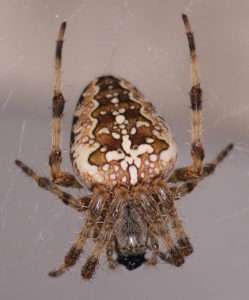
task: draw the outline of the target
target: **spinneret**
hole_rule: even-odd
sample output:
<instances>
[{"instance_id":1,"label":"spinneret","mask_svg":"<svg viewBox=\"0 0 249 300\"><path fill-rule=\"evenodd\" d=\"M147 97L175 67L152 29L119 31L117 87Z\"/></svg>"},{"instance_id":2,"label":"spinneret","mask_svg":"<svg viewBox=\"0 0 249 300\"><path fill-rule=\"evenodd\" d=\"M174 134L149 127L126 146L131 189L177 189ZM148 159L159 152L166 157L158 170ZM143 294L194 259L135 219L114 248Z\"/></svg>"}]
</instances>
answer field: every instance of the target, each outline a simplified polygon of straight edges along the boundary
<instances>
[{"instance_id":1,"label":"spinneret","mask_svg":"<svg viewBox=\"0 0 249 300\"><path fill-rule=\"evenodd\" d=\"M176 144L168 126L164 119L158 116L152 104L127 80L109 75L100 77L92 81L84 90L79 99L74 113L71 133L70 154L75 175L63 171L61 167L62 157L60 134L65 102L61 86L61 71L62 49L66 23L62 23L57 40L55 62L55 85L52 103L52 147L49 157L49 164L52 178L42 177L21 161L16 159L16 165L40 187L54 194L66 205L85 215L85 222L75 241L66 255L63 264L48 274L53 277L58 277L74 265L79 258L88 240L92 239L94 246L81 271L82 277L87 280L91 279L99 263L101 256L105 251L109 267L114 270L118 265L123 265L129 270L133 270L144 264L153 265L157 264L158 258L172 265L179 267L194 250L175 207L175 201L190 193L202 180L211 175L233 148L233 143L227 146L209 163L204 163L205 154L202 142L202 91L198 74L194 36L187 15L182 15L189 44L192 72L192 87L190 91L190 105L192 113L192 135L191 148L192 164L175 170L170 174L175 165L177 154ZM77 198L63 191L59 186L80 188L86 184L92 194Z\"/></svg>"}]
</instances>

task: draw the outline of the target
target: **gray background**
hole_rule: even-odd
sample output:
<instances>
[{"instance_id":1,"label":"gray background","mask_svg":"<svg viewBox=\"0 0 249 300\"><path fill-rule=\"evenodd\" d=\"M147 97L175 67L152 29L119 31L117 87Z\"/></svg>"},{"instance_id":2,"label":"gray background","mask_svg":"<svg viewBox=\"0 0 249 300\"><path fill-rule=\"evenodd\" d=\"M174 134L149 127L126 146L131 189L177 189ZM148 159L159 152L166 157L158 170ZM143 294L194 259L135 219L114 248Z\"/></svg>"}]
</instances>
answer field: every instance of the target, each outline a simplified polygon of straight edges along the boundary
<instances>
[{"instance_id":1,"label":"gray background","mask_svg":"<svg viewBox=\"0 0 249 300\"><path fill-rule=\"evenodd\" d=\"M152 1L130 0L84 1L0 0L0 135L1 139L0 174L0 300L19 299L175 299L247 299L249 279L249 201L248 197L249 183L249 144L248 97L249 75L249 1L156 0ZM190 114L188 93L190 86L189 55L181 17L182 12L188 13L194 30L199 57L201 78L204 91L204 131L207 159L211 159L224 145L231 141L237 143L233 154L218 168L216 173L200 185L193 194L183 199L177 205L196 251L179 270L161 263L154 268L144 267L130 273L121 267L115 272L108 270L105 259L91 283L83 282L80 276L80 268L85 257L69 272L59 279L50 279L46 273L60 264L66 252L81 226L83 218L57 201L54 196L38 188L13 165L14 159L18 156L42 174L48 174L47 162L50 145L51 100L53 83L53 62L56 35L61 21L68 20L63 65L64 94L67 100L63 129L64 166L70 170L68 146L71 119L75 104L84 86L95 77L104 73L111 73L122 76L134 83L154 104L171 125L179 146L179 166L189 162Z\"/></svg>"}]
</instances>

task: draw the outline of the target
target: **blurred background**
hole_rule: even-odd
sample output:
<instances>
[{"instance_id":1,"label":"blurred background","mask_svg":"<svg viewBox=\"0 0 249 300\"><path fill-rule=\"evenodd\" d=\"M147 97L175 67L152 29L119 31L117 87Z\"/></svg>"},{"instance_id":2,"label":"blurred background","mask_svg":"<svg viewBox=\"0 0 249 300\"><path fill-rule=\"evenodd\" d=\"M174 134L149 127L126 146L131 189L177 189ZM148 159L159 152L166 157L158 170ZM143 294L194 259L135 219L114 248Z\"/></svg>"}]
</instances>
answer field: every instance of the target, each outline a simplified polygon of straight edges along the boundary
<instances>
[{"instance_id":1,"label":"blurred background","mask_svg":"<svg viewBox=\"0 0 249 300\"><path fill-rule=\"evenodd\" d=\"M74 0L70 1L20 0L2 1L0 7L0 176L0 298L5 300L54 299L123 299L127 300L140 299L207 299L218 300L247 299L249 274L249 138L249 106L248 97L249 75L249 2L245 0L234 1L230 0L211 1L195 0L162 1L120 0ZM49 193L40 189L14 166L13 162L18 157L43 175L49 175L48 161L51 139L51 103L54 75L54 59L55 41L60 23L64 20L68 21L63 58L63 75L64 95L67 100L63 128L63 152L65 169L71 170L69 158L69 137L73 110L80 94L89 81L100 75L110 73L126 78L136 85L157 108L171 126L179 147L178 167L189 163L190 121L189 97L190 81L190 68L188 47L181 17L183 12L188 14L194 30L198 53L202 86L204 91L204 137L207 161L211 159L229 142L234 142L236 146L233 152L216 171L191 194L176 204L196 250L182 267L178 269L162 263L153 268L143 267L130 273L121 267L115 272L109 270L105 258L91 282L83 282L79 275L86 253L74 268L59 279L50 279L46 273L59 265L81 227L83 218L72 210L64 206Z\"/></svg>"}]
</instances>

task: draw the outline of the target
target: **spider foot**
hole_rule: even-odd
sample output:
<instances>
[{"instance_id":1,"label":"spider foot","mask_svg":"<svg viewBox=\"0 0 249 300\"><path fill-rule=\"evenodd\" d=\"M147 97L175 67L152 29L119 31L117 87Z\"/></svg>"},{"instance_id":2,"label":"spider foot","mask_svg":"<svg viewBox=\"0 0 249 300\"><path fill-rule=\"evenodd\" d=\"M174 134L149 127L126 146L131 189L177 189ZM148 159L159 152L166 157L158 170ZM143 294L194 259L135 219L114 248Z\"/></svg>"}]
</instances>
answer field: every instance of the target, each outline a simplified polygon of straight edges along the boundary
<instances>
[{"instance_id":1,"label":"spider foot","mask_svg":"<svg viewBox=\"0 0 249 300\"><path fill-rule=\"evenodd\" d=\"M186 236L185 238L179 239L177 242L178 248L182 255L184 256L188 256L192 254L193 252L193 248L188 238Z\"/></svg>"},{"instance_id":2,"label":"spider foot","mask_svg":"<svg viewBox=\"0 0 249 300\"><path fill-rule=\"evenodd\" d=\"M176 266L179 267L185 262L184 257L177 247L175 247L171 249L166 253L160 253L160 255L159 255L162 260L166 262Z\"/></svg>"},{"instance_id":3,"label":"spider foot","mask_svg":"<svg viewBox=\"0 0 249 300\"><path fill-rule=\"evenodd\" d=\"M50 277L58 277L62 275L65 271L63 268L61 268L57 270L50 271L48 274Z\"/></svg>"},{"instance_id":4,"label":"spider foot","mask_svg":"<svg viewBox=\"0 0 249 300\"><path fill-rule=\"evenodd\" d=\"M84 279L88 280L92 278L96 268L99 262L97 258L95 257L89 257L82 269L81 274L83 278Z\"/></svg>"},{"instance_id":5,"label":"spider foot","mask_svg":"<svg viewBox=\"0 0 249 300\"><path fill-rule=\"evenodd\" d=\"M118 262L113 260L109 260L108 263L109 268L113 270L115 270L118 266Z\"/></svg>"}]
</instances>

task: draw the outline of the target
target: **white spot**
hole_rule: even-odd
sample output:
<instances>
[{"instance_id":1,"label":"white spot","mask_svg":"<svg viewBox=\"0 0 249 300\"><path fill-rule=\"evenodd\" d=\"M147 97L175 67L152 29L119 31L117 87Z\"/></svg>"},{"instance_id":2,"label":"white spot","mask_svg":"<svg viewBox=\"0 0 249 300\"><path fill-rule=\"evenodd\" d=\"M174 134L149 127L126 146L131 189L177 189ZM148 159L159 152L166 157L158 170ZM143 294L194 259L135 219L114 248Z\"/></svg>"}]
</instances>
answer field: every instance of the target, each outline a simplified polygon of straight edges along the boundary
<instances>
[{"instance_id":1,"label":"white spot","mask_svg":"<svg viewBox=\"0 0 249 300\"><path fill-rule=\"evenodd\" d=\"M100 152L106 152L107 151L107 147L105 146L100 148Z\"/></svg>"},{"instance_id":2,"label":"white spot","mask_svg":"<svg viewBox=\"0 0 249 300\"><path fill-rule=\"evenodd\" d=\"M115 116L119 115L119 112L118 111L114 111L111 113Z\"/></svg>"},{"instance_id":3,"label":"white spot","mask_svg":"<svg viewBox=\"0 0 249 300\"><path fill-rule=\"evenodd\" d=\"M133 158L128 156L127 157L126 155L125 160L130 166L133 162Z\"/></svg>"},{"instance_id":4,"label":"white spot","mask_svg":"<svg viewBox=\"0 0 249 300\"><path fill-rule=\"evenodd\" d=\"M122 160L120 164L122 169L125 171L127 170L128 164L126 160Z\"/></svg>"},{"instance_id":5,"label":"white spot","mask_svg":"<svg viewBox=\"0 0 249 300\"><path fill-rule=\"evenodd\" d=\"M89 141L89 137L86 136L82 138L82 142L85 143L87 143Z\"/></svg>"},{"instance_id":6,"label":"white spot","mask_svg":"<svg viewBox=\"0 0 249 300\"><path fill-rule=\"evenodd\" d=\"M116 176L113 172L110 176L111 181L112 180L116 179Z\"/></svg>"},{"instance_id":7,"label":"white spot","mask_svg":"<svg viewBox=\"0 0 249 300\"><path fill-rule=\"evenodd\" d=\"M152 138L148 138L150 137L146 138L146 143L149 143L150 144L154 142L154 139Z\"/></svg>"},{"instance_id":8,"label":"white spot","mask_svg":"<svg viewBox=\"0 0 249 300\"><path fill-rule=\"evenodd\" d=\"M148 122L142 121L138 121L137 120L136 125L137 128L145 126L146 127L150 127L150 124Z\"/></svg>"},{"instance_id":9,"label":"white spot","mask_svg":"<svg viewBox=\"0 0 249 300\"><path fill-rule=\"evenodd\" d=\"M133 186L134 185L137 183L138 178L137 169L136 167L132 165L132 166L129 167L130 178L130 182Z\"/></svg>"},{"instance_id":10,"label":"white spot","mask_svg":"<svg viewBox=\"0 0 249 300\"><path fill-rule=\"evenodd\" d=\"M111 89L113 89L113 85L109 85L108 87L109 91Z\"/></svg>"},{"instance_id":11,"label":"white spot","mask_svg":"<svg viewBox=\"0 0 249 300\"><path fill-rule=\"evenodd\" d=\"M101 128L98 132L98 134L110 134L110 132L108 128Z\"/></svg>"},{"instance_id":12,"label":"white spot","mask_svg":"<svg viewBox=\"0 0 249 300\"><path fill-rule=\"evenodd\" d=\"M128 179L124 176L122 179L122 181L124 184L127 180Z\"/></svg>"},{"instance_id":13,"label":"white spot","mask_svg":"<svg viewBox=\"0 0 249 300\"><path fill-rule=\"evenodd\" d=\"M133 105L130 106L131 109L135 109L135 106Z\"/></svg>"},{"instance_id":14,"label":"white spot","mask_svg":"<svg viewBox=\"0 0 249 300\"><path fill-rule=\"evenodd\" d=\"M141 164L141 159L137 157L135 159L134 157L134 162L137 168L140 168Z\"/></svg>"},{"instance_id":15,"label":"white spot","mask_svg":"<svg viewBox=\"0 0 249 300\"><path fill-rule=\"evenodd\" d=\"M146 159L144 163L146 164L144 165L149 165L149 161L147 160Z\"/></svg>"},{"instance_id":16,"label":"white spot","mask_svg":"<svg viewBox=\"0 0 249 300\"><path fill-rule=\"evenodd\" d=\"M105 111L101 111L100 114L102 115L106 115L107 112Z\"/></svg>"},{"instance_id":17,"label":"white spot","mask_svg":"<svg viewBox=\"0 0 249 300\"><path fill-rule=\"evenodd\" d=\"M120 134L116 132L113 132L112 135L113 138L116 139L120 139Z\"/></svg>"},{"instance_id":18,"label":"white spot","mask_svg":"<svg viewBox=\"0 0 249 300\"><path fill-rule=\"evenodd\" d=\"M152 147L151 146L147 144L143 144L139 145L137 149L131 149L131 141L129 137L129 135L124 135L122 139L122 146L125 152L131 156L127 157L129 156L124 157L129 164L133 163L133 161L140 167L141 162L139 158L140 155L147 153L151 153L154 151ZM129 159L131 161L128 161Z\"/></svg>"},{"instance_id":19,"label":"white spot","mask_svg":"<svg viewBox=\"0 0 249 300\"><path fill-rule=\"evenodd\" d=\"M120 108L119 111L121 113L125 113L125 108Z\"/></svg>"},{"instance_id":20,"label":"white spot","mask_svg":"<svg viewBox=\"0 0 249 300\"><path fill-rule=\"evenodd\" d=\"M152 131L153 135L157 136L158 138L162 138L163 137L161 133L155 129Z\"/></svg>"},{"instance_id":21,"label":"white spot","mask_svg":"<svg viewBox=\"0 0 249 300\"><path fill-rule=\"evenodd\" d=\"M136 129L137 128L133 127L130 132L131 136L132 135L136 134Z\"/></svg>"},{"instance_id":22,"label":"white spot","mask_svg":"<svg viewBox=\"0 0 249 300\"><path fill-rule=\"evenodd\" d=\"M145 173L143 171L141 174L142 179L143 178L145 177Z\"/></svg>"},{"instance_id":23,"label":"white spot","mask_svg":"<svg viewBox=\"0 0 249 300\"><path fill-rule=\"evenodd\" d=\"M129 123L128 120L125 120L124 123L127 124Z\"/></svg>"},{"instance_id":24,"label":"white spot","mask_svg":"<svg viewBox=\"0 0 249 300\"><path fill-rule=\"evenodd\" d=\"M153 162L157 161L157 155L153 154L150 155L150 160Z\"/></svg>"},{"instance_id":25,"label":"white spot","mask_svg":"<svg viewBox=\"0 0 249 300\"><path fill-rule=\"evenodd\" d=\"M106 153L106 160L109 162L115 160L117 161L118 160L124 159L125 155L123 152L119 152L115 150L114 151L110 151Z\"/></svg>"},{"instance_id":26,"label":"white spot","mask_svg":"<svg viewBox=\"0 0 249 300\"><path fill-rule=\"evenodd\" d=\"M124 126L126 125L123 124L119 125L119 127L120 129L124 129L126 127Z\"/></svg>"},{"instance_id":27,"label":"white spot","mask_svg":"<svg viewBox=\"0 0 249 300\"><path fill-rule=\"evenodd\" d=\"M117 172L119 170L119 166L115 165L114 168L115 171Z\"/></svg>"},{"instance_id":28,"label":"white spot","mask_svg":"<svg viewBox=\"0 0 249 300\"><path fill-rule=\"evenodd\" d=\"M152 146L146 144L143 144L139 145L139 146L137 150L139 156L140 155L146 153L152 153L154 151L152 147Z\"/></svg>"},{"instance_id":29,"label":"white spot","mask_svg":"<svg viewBox=\"0 0 249 300\"><path fill-rule=\"evenodd\" d=\"M115 104L115 103L119 103L119 99L118 98L114 98L110 101Z\"/></svg>"},{"instance_id":30,"label":"white spot","mask_svg":"<svg viewBox=\"0 0 249 300\"><path fill-rule=\"evenodd\" d=\"M168 149L161 152L160 155L160 160L164 162L167 162L173 159L174 160L176 160L177 152L175 143L172 143Z\"/></svg>"},{"instance_id":31,"label":"white spot","mask_svg":"<svg viewBox=\"0 0 249 300\"><path fill-rule=\"evenodd\" d=\"M112 94L108 94L107 93L106 98L112 98Z\"/></svg>"},{"instance_id":32,"label":"white spot","mask_svg":"<svg viewBox=\"0 0 249 300\"><path fill-rule=\"evenodd\" d=\"M117 117L116 115L116 121L119 125L120 124L124 123L125 119L126 118L122 115L118 115Z\"/></svg>"},{"instance_id":33,"label":"white spot","mask_svg":"<svg viewBox=\"0 0 249 300\"><path fill-rule=\"evenodd\" d=\"M108 171L109 169L109 164L105 164L103 167L104 172L105 171Z\"/></svg>"},{"instance_id":34,"label":"white spot","mask_svg":"<svg viewBox=\"0 0 249 300\"><path fill-rule=\"evenodd\" d=\"M129 139L129 135L124 135L123 137L122 146L124 150L126 153L130 153L131 151L131 140Z\"/></svg>"},{"instance_id":35,"label":"white spot","mask_svg":"<svg viewBox=\"0 0 249 300\"><path fill-rule=\"evenodd\" d=\"M120 132L124 135L128 135L126 134L128 133L126 129L124 129Z\"/></svg>"}]
</instances>

